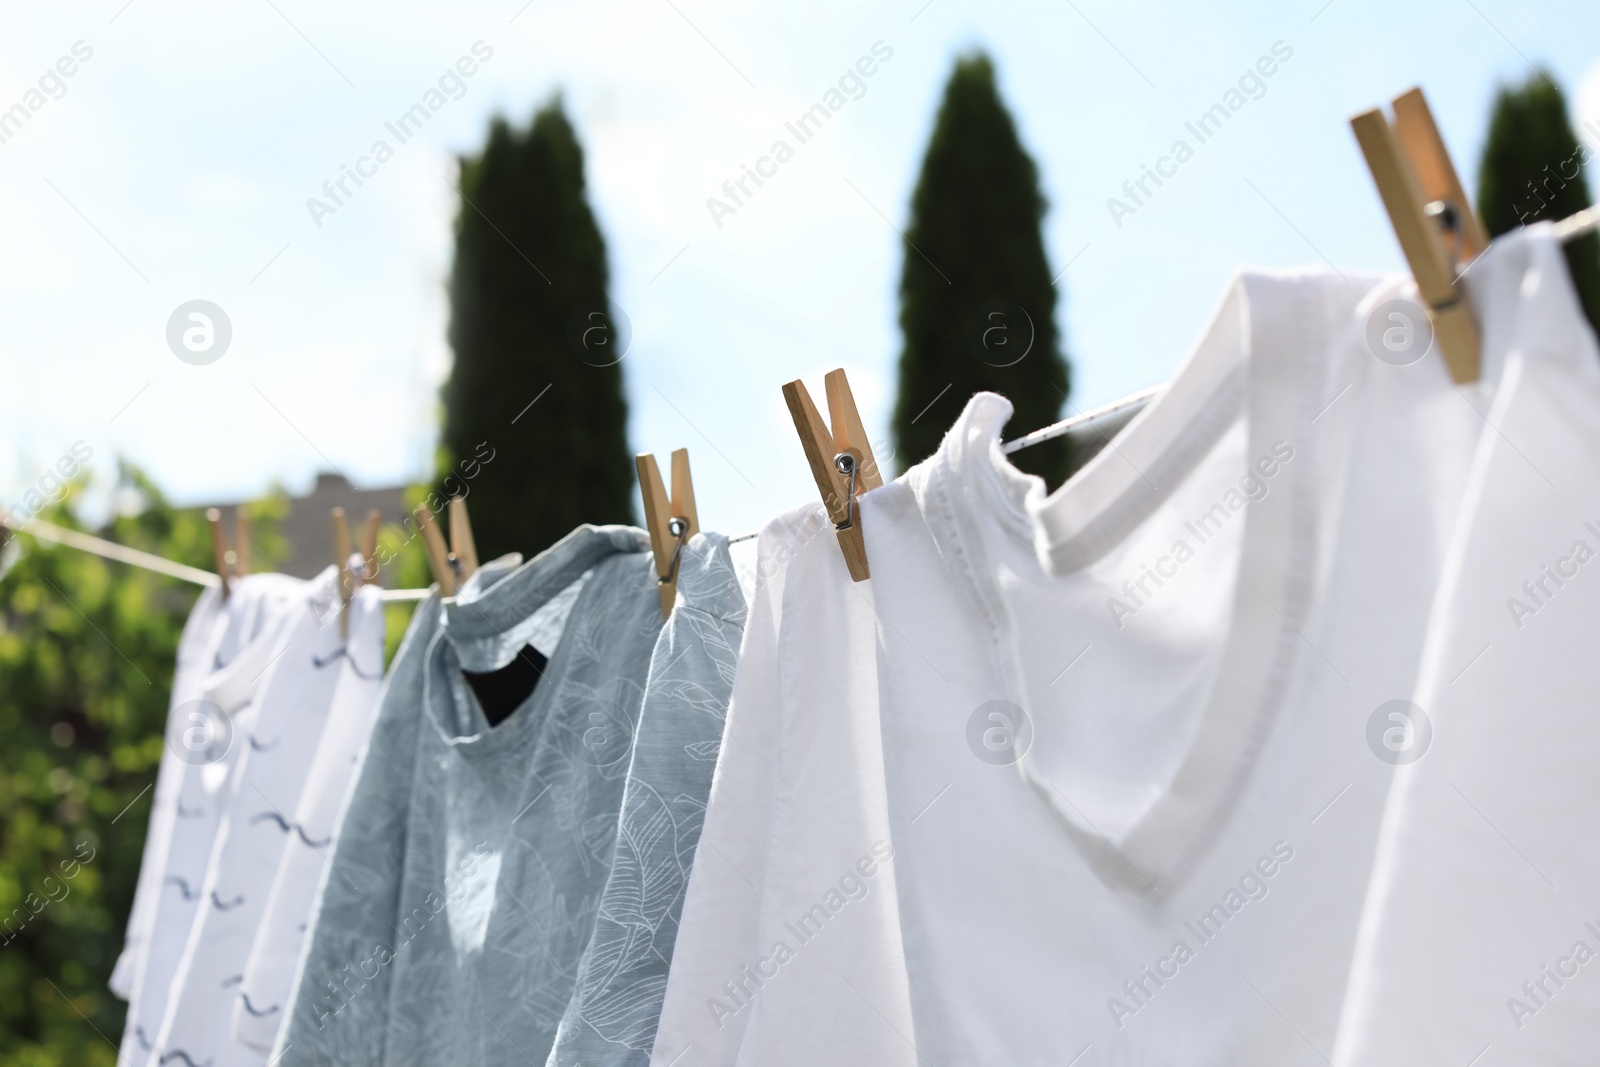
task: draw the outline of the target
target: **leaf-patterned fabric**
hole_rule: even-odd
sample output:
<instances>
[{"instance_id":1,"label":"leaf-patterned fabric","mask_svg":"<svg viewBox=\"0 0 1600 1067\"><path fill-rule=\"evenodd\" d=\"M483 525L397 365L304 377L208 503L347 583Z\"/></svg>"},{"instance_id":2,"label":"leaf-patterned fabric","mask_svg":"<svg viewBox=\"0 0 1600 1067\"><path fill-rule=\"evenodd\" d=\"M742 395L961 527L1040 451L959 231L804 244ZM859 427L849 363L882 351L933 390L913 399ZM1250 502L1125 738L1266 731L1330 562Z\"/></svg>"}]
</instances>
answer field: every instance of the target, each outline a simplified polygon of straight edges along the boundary
<instances>
[{"instance_id":1,"label":"leaf-patterned fabric","mask_svg":"<svg viewBox=\"0 0 1600 1067\"><path fill-rule=\"evenodd\" d=\"M276 1050L281 1067L462 1064L523 1066L544 1063L572 994L610 867L627 773L652 655L662 622L646 534L634 528L583 526L522 567L514 556L484 565L448 603L434 597L420 606L387 680L377 723L348 805L295 991L291 1018ZM549 619L539 610L582 578L546 672L529 698L499 725L491 728L460 672L495 670L510 663Z\"/></svg>"},{"instance_id":2,"label":"leaf-patterned fabric","mask_svg":"<svg viewBox=\"0 0 1600 1067\"><path fill-rule=\"evenodd\" d=\"M696 537L682 550L675 607L656 644L626 785L611 869L596 916L592 939L579 967L577 987L562 1021L548 1067L645 1067L650 1060L688 879L705 814L746 618L746 604L723 535L709 534Z\"/></svg>"}]
</instances>

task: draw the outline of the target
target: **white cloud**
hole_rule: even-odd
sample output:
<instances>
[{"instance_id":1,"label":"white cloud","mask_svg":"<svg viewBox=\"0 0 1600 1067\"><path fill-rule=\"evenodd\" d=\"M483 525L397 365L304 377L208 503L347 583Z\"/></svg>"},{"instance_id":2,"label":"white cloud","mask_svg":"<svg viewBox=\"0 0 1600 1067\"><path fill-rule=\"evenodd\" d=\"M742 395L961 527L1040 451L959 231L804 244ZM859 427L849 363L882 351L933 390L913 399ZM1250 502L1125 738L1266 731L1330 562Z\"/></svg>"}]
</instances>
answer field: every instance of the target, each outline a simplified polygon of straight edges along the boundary
<instances>
[{"instance_id":1,"label":"white cloud","mask_svg":"<svg viewBox=\"0 0 1600 1067\"><path fill-rule=\"evenodd\" d=\"M1573 121L1583 139L1593 146L1600 147L1600 115L1600 59L1596 59L1579 80L1573 100Z\"/></svg>"}]
</instances>

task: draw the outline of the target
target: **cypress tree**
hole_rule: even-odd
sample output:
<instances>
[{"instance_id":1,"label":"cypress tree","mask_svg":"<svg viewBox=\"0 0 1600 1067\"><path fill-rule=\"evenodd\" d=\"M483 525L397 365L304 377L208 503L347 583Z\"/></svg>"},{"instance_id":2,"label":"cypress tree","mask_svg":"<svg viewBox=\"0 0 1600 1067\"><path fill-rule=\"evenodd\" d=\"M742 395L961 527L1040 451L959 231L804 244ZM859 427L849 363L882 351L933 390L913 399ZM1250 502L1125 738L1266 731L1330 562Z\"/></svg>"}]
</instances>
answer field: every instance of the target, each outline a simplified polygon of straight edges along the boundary
<instances>
[{"instance_id":1,"label":"cypress tree","mask_svg":"<svg viewBox=\"0 0 1600 1067\"><path fill-rule=\"evenodd\" d=\"M629 332L620 314L606 301L608 271L603 238L586 200L582 150L557 98L537 113L525 133L496 118L480 156L461 159L455 255L450 281L452 370L443 390L444 413L439 486L445 495L467 495L477 548L484 560L512 551L532 556L582 523L632 522L632 461L626 438L627 411L620 363Z\"/></svg>"},{"instance_id":2,"label":"cypress tree","mask_svg":"<svg viewBox=\"0 0 1600 1067\"><path fill-rule=\"evenodd\" d=\"M1478 207L1491 237L1539 220L1560 220L1591 205L1590 195L1582 164L1591 153L1581 147L1572 129L1563 93L1547 73L1538 72L1520 87L1501 86L1495 98L1479 176ZM1566 244L1565 253L1571 276L1589 323L1600 331L1600 235L1591 234Z\"/></svg>"},{"instance_id":3,"label":"cypress tree","mask_svg":"<svg viewBox=\"0 0 1600 1067\"><path fill-rule=\"evenodd\" d=\"M998 93L993 66L985 55L960 58L949 80L912 200L900 290L900 321L904 337L892 431L902 469L932 453L973 392L992 389L1008 397L1016 410L1005 434L1010 438L1055 421L1069 390L1069 371L1054 324L1056 298L1040 228L1047 206L1039 188L1037 172ZM1069 456L1064 438L1016 454L1017 465L1056 484L1065 477Z\"/></svg>"}]
</instances>

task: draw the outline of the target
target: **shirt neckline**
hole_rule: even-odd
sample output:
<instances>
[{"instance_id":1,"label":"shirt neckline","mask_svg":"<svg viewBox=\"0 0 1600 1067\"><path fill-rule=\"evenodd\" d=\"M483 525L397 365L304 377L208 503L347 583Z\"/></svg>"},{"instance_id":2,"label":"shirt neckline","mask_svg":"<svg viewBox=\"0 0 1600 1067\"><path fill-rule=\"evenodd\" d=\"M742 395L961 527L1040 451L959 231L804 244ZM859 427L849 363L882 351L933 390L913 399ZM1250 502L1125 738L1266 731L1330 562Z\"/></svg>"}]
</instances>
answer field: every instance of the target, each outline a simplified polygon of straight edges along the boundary
<instances>
[{"instance_id":1,"label":"shirt neckline","mask_svg":"<svg viewBox=\"0 0 1600 1067\"><path fill-rule=\"evenodd\" d=\"M627 526L595 526L584 524L525 564L512 555L483 565L458 595L441 602L442 621L426 652L422 695L429 722L446 744L463 751L496 747L521 740L540 716L528 714L549 692L551 679L559 677L567 653L566 628L545 669L546 678L520 706L497 725L491 725L459 674L464 664L487 664L489 670L509 663L526 643L519 629L538 609L610 555L648 551L648 533ZM582 611L592 583L585 583L571 612Z\"/></svg>"},{"instance_id":2,"label":"shirt neckline","mask_svg":"<svg viewBox=\"0 0 1600 1067\"><path fill-rule=\"evenodd\" d=\"M1329 353L1343 338L1328 331L1340 308L1353 309L1375 279L1344 281L1325 271L1241 275L1234 281L1207 334L1168 390L1055 494L1046 497L1041 479L1016 470L1001 451L1000 431L1013 409L996 394L976 394L935 455L911 475L936 540L976 601L992 638L991 653L1007 697L1027 710L1028 702L991 542L1015 558L1018 548L1039 560L1041 581L1080 570L1118 544L1176 488L1228 427L1243 418L1247 428L1247 462L1282 436L1304 453L1263 501L1251 504L1245 522L1229 632L1222 637L1222 665L1192 742L1165 790L1115 841L1094 827L1024 753L1014 764L1104 880L1133 892L1159 897L1173 886L1208 841L1259 752L1297 655L1316 552L1313 436L1304 432L1327 390Z\"/></svg>"},{"instance_id":3,"label":"shirt neckline","mask_svg":"<svg viewBox=\"0 0 1600 1067\"><path fill-rule=\"evenodd\" d=\"M248 593L242 581L237 589L243 612L264 611L268 616L258 632L245 641L227 663L216 667L208 673L203 683L204 698L219 707L225 715L232 715L250 706L264 689L265 674L276 662L274 655L288 642L299 620L294 613L298 609L306 610L310 619L321 618L329 599L324 591L330 584L319 580L306 581L273 574L251 576L253 586ZM333 573L330 566L320 576L327 579ZM260 598L249 602L244 599L251 596Z\"/></svg>"}]
</instances>

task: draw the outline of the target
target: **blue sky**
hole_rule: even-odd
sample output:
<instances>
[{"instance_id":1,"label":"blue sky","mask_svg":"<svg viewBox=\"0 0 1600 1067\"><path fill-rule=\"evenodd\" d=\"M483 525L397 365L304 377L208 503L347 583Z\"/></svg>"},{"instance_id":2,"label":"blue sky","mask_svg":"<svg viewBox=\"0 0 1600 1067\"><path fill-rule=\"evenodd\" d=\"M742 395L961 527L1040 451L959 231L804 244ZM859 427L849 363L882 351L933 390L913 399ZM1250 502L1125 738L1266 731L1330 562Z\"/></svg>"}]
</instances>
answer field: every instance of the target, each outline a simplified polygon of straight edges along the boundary
<instances>
[{"instance_id":1,"label":"blue sky","mask_svg":"<svg viewBox=\"0 0 1600 1067\"><path fill-rule=\"evenodd\" d=\"M987 49L1051 203L1045 239L1062 294L1058 315L1075 374L1073 404L1087 408L1168 377L1198 335L1230 274L1242 266L1400 269L1399 253L1347 125L1349 115L1421 83L1457 162L1472 184L1493 88L1545 64L1570 91L1578 121L1600 119L1600 8L1591 3L1478 0L1402 5L1372 0L1167 4L1074 0L996 4L927 0L777 6L709 0L556 0L318 5L301 0L99 0L0 12L0 112L45 82L45 103L0 146L0 373L0 502L11 504L79 440L105 473L120 453L143 465L178 502L247 497L278 481L297 491L330 465L367 487L423 475L436 437L437 388L450 362L444 338L455 154L475 150L493 113L519 120L560 90L587 149L589 192L610 248L614 300L630 316L634 342L624 361L636 450L690 449L703 523L739 533L815 493L779 391L782 382L847 366L870 432L884 438L898 347L896 295L906 206L939 97L955 55ZM840 111L732 215L715 220L705 204L878 43L893 52ZM224 308L234 335L223 357L198 367L175 358L165 338L172 311L197 298ZM1219 133L1200 145L1184 129L1280 43L1292 53ZM1106 203L1184 137L1195 152L1133 215L1115 220ZM445 83L445 104L402 146L384 128L426 95L478 42L493 55ZM396 150L330 214L314 219L306 204L385 137ZM59 81L46 75L79 42L93 53Z\"/></svg>"}]
</instances>

